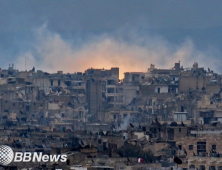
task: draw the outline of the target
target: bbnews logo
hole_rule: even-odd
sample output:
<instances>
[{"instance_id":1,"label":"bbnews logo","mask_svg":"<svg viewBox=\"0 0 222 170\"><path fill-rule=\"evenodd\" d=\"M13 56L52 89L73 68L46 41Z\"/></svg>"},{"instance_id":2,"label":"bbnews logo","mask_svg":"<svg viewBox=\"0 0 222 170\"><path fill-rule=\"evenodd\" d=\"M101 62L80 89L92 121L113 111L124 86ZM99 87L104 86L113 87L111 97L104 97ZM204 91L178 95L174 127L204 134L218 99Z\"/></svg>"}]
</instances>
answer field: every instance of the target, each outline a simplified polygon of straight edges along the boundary
<instances>
[{"instance_id":1,"label":"bbnews logo","mask_svg":"<svg viewBox=\"0 0 222 170\"><path fill-rule=\"evenodd\" d=\"M12 162L59 162L57 161L66 162L67 160L67 155L44 155L40 152L41 153L33 152L35 153L27 152L13 152L12 148L6 145L0 145L0 164L3 165L7 165L11 163Z\"/></svg>"}]
</instances>

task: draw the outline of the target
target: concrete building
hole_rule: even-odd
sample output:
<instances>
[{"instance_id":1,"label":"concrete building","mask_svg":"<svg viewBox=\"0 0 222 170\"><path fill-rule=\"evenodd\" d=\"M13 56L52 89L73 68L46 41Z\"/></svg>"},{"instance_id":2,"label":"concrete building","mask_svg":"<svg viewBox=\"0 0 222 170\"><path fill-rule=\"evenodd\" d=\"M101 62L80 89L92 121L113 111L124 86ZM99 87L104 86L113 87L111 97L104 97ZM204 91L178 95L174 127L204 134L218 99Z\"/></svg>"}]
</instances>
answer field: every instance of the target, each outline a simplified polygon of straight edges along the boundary
<instances>
[{"instance_id":1,"label":"concrete building","mask_svg":"<svg viewBox=\"0 0 222 170\"><path fill-rule=\"evenodd\" d=\"M86 101L88 105L89 114L97 114L102 107L102 84L101 80L97 79L93 79L93 78L89 80L87 80L86 85Z\"/></svg>"},{"instance_id":2,"label":"concrete building","mask_svg":"<svg viewBox=\"0 0 222 170\"><path fill-rule=\"evenodd\" d=\"M178 122L181 121L186 121L187 119L187 112L175 112L174 115L174 121Z\"/></svg>"}]
</instances>

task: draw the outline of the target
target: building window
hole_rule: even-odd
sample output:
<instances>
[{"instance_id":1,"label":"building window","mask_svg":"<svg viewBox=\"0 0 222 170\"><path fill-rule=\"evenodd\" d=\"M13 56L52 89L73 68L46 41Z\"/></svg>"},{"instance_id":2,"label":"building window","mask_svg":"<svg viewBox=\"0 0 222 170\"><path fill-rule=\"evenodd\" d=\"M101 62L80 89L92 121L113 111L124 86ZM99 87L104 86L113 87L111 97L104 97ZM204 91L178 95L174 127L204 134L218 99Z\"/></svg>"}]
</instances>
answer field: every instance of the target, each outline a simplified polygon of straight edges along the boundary
<instances>
[{"instance_id":1,"label":"building window","mask_svg":"<svg viewBox=\"0 0 222 170\"><path fill-rule=\"evenodd\" d=\"M123 117L126 118L127 118L127 114L124 114Z\"/></svg>"},{"instance_id":2,"label":"building window","mask_svg":"<svg viewBox=\"0 0 222 170\"><path fill-rule=\"evenodd\" d=\"M152 108L149 108L148 110L148 114L152 114Z\"/></svg>"},{"instance_id":3,"label":"building window","mask_svg":"<svg viewBox=\"0 0 222 170\"><path fill-rule=\"evenodd\" d=\"M103 148L106 148L106 142L103 142Z\"/></svg>"},{"instance_id":4,"label":"building window","mask_svg":"<svg viewBox=\"0 0 222 170\"><path fill-rule=\"evenodd\" d=\"M98 142L98 144L101 144L101 139L99 139Z\"/></svg>"},{"instance_id":5,"label":"building window","mask_svg":"<svg viewBox=\"0 0 222 170\"><path fill-rule=\"evenodd\" d=\"M206 142L197 142L197 153L205 153L206 151Z\"/></svg>"},{"instance_id":6,"label":"building window","mask_svg":"<svg viewBox=\"0 0 222 170\"><path fill-rule=\"evenodd\" d=\"M121 120L121 115L118 115L118 119Z\"/></svg>"},{"instance_id":7,"label":"building window","mask_svg":"<svg viewBox=\"0 0 222 170\"><path fill-rule=\"evenodd\" d=\"M61 83L59 79L58 81L58 85L59 87Z\"/></svg>"},{"instance_id":8,"label":"building window","mask_svg":"<svg viewBox=\"0 0 222 170\"><path fill-rule=\"evenodd\" d=\"M113 119L116 119L116 115L113 115Z\"/></svg>"},{"instance_id":9,"label":"building window","mask_svg":"<svg viewBox=\"0 0 222 170\"><path fill-rule=\"evenodd\" d=\"M222 170L222 166L218 166L218 170Z\"/></svg>"},{"instance_id":10,"label":"building window","mask_svg":"<svg viewBox=\"0 0 222 170\"><path fill-rule=\"evenodd\" d=\"M178 145L178 147L181 151L182 149L182 145Z\"/></svg>"},{"instance_id":11,"label":"building window","mask_svg":"<svg viewBox=\"0 0 222 170\"><path fill-rule=\"evenodd\" d=\"M179 132L181 132L181 128L179 128Z\"/></svg>"},{"instance_id":12,"label":"building window","mask_svg":"<svg viewBox=\"0 0 222 170\"><path fill-rule=\"evenodd\" d=\"M67 159L67 165L70 165L70 161L71 160Z\"/></svg>"},{"instance_id":13,"label":"building window","mask_svg":"<svg viewBox=\"0 0 222 170\"><path fill-rule=\"evenodd\" d=\"M57 154L61 154L61 152L60 148L58 148L56 149L57 153Z\"/></svg>"},{"instance_id":14,"label":"building window","mask_svg":"<svg viewBox=\"0 0 222 170\"><path fill-rule=\"evenodd\" d=\"M184 112L184 106L181 106L181 112Z\"/></svg>"},{"instance_id":15,"label":"building window","mask_svg":"<svg viewBox=\"0 0 222 170\"><path fill-rule=\"evenodd\" d=\"M216 145L212 145L212 150L216 150Z\"/></svg>"},{"instance_id":16,"label":"building window","mask_svg":"<svg viewBox=\"0 0 222 170\"><path fill-rule=\"evenodd\" d=\"M79 118L82 118L83 114L83 111L79 111Z\"/></svg>"},{"instance_id":17,"label":"building window","mask_svg":"<svg viewBox=\"0 0 222 170\"><path fill-rule=\"evenodd\" d=\"M29 112L30 110L30 106L26 106L26 112Z\"/></svg>"},{"instance_id":18,"label":"building window","mask_svg":"<svg viewBox=\"0 0 222 170\"><path fill-rule=\"evenodd\" d=\"M205 166L204 165L200 165L199 168L199 170L205 170Z\"/></svg>"},{"instance_id":19,"label":"building window","mask_svg":"<svg viewBox=\"0 0 222 170\"><path fill-rule=\"evenodd\" d=\"M152 99L149 99L149 106L152 106Z\"/></svg>"},{"instance_id":20,"label":"building window","mask_svg":"<svg viewBox=\"0 0 222 170\"><path fill-rule=\"evenodd\" d=\"M13 103L13 106L15 106L15 103Z\"/></svg>"},{"instance_id":21,"label":"building window","mask_svg":"<svg viewBox=\"0 0 222 170\"><path fill-rule=\"evenodd\" d=\"M189 169L195 169L195 165L191 165L190 164Z\"/></svg>"},{"instance_id":22,"label":"building window","mask_svg":"<svg viewBox=\"0 0 222 170\"><path fill-rule=\"evenodd\" d=\"M189 150L193 150L193 145L189 145Z\"/></svg>"},{"instance_id":23,"label":"building window","mask_svg":"<svg viewBox=\"0 0 222 170\"><path fill-rule=\"evenodd\" d=\"M51 86L53 86L53 80L51 80Z\"/></svg>"},{"instance_id":24,"label":"building window","mask_svg":"<svg viewBox=\"0 0 222 170\"><path fill-rule=\"evenodd\" d=\"M215 166L211 166L210 165L209 170L216 170L216 167Z\"/></svg>"}]
</instances>

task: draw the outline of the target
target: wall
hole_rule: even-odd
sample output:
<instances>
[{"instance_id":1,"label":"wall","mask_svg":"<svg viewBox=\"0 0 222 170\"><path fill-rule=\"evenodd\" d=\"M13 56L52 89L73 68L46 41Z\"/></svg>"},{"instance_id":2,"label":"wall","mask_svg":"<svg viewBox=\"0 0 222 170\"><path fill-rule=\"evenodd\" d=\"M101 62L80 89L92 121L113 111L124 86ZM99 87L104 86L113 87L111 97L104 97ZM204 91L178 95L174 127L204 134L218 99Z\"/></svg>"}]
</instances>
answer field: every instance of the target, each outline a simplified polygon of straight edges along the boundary
<instances>
[{"instance_id":1,"label":"wall","mask_svg":"<svg viewBox=\"0 0 222 170\"><path fill-rule=\"evenodd\" d=\"M102 85L101 80L100 80L90 79L92 80L87 80L86 87L86 101L88 105L89 114L95 114L101 109L102 105Z\"/></svg>"},{"instance_id":2,"label":"wall","mask_svg":"<svg viewBox=\"0 0 222 170\"><path fill-rule=\"evenodd\" d=\"M41 90L44 90L45 93L49 93L49 87L51 86L50 83L49 78L47 77L43 77L39 78L34 78L33 81L33 85L35 86L39 86L40 91Z\"/></svg>"},{"instance_id":3,"label":"wall","mask_svg":"<svg viewBox=\"0 0 222 170\"><path fill-rule=\"evenodd\" d=\"M220 88L220 84L207 84L206 87L206 94L217 93L218 93L221 87Z\"/></svg>"},{"instance_id":4,"label":"wall","mask_svg":"<svg viewBox=\"0 0 222 170\"><path fill-rule=\"evenodd\" d=\"M48 110L57 110L61 109L61 104L63 103L48 103Z\"/></svg>"},{"instance_id":5,"label":"wall","mask_svg":"<svg viewBox=\"0 0 222 170\"><path fill-rule=\"evenodd\" d=\"M1 78L0 79L0 85L7 84L7 79L3 78L5 79Z\"/></svg>"},{"instance_id":6,"label":"wall","mask_svg":"<svg viewBox=\"0 0 222 170\"><path fill-rule=\"evenodd\" d=\"M155 91L155 86L151 85L141 85L141 89L140 90L142 97L147 97L153 95Z\"/></svg>"},{"instance_id":7,"label":"wall","mask_svg":"<svg viewBox=\"0 0 222 170\"><path fill-rule=\"evenodd\" d=\"M177 137L176 142L177 147L179 145L180 145L187 151L187 155L189 156L193 156L193 151L197 156L197 142L206 142L206 152L209 153L212 149L212 145L216 145L216 151L221 153L222 149L222 142L221 144L222 137L218 135L207 135L205 136L200 138L196 137ZM189 150L189 145L193 145L193 149L191 150Z\"/></svg>"},{"instance_id":8,"label":"wall","mask_svg":"<svg viewBox=\"0 0 222 170\"><path fill-rule=\"evenodd\" d=\"M168 93L168 85L164 86L160 86L156 85L155 89L155 93ZM160 89L160 92L158 92L158 89Z\"/></svg>"},{"instance_id":9,"label":"wall","mask_svg":"<svg viewBox=\"0 0 222 170\"><path fill-rule=\"evenodd\" d=\"M209 82L210 78L211 77L203 76L193 76L189 75L191 76L181 76L179 82L179 92L186 91L188 91L190 87L192 90L196 90L198 88L200 90L204 87L206 87L206 84Z\"/></svg>"},{"instance_id":10,"label":"wall","mask_svg":"<svg viewBox=\"0 0 222 170\"><path fill-rule=\"evenodd\" d=\"M139 92L139 87L135 86L123 86L123 90L124 100L124 104L127 105L134 99L132 98L136 98L137 96L137 92Z\"/></svg>"}]
</instances>

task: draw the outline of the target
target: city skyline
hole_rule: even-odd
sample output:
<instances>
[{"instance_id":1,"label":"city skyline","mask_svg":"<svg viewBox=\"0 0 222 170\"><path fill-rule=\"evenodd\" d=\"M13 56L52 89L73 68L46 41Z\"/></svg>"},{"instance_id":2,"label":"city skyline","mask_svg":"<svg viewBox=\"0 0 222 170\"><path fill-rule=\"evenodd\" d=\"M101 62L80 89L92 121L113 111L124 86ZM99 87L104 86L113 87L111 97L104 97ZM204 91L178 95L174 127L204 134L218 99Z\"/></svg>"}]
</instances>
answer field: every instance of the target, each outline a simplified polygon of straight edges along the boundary
<instances>
[{"instance_id":1,"label":"city skyline","mask_svg":"<svg viewBox=\"0 0 222 170\"><path fill-rule=\"evenodd\" d=\"M135 71L141 71L146 70L149 64L153 63L158 67L162 67L167 68L171 67L171 63L181 61L185 67L190 65L196 61L201 65L205 67L210 67L218 72L222 71L220 66L222 45L221 38L220 10L221 2L216 2L202 1L200 9L198 2L184 1L175 1L163 2L157 1L153 2L149 1L110 1L104 2L97 0L90 3L87 1L46 1L6 1L2 0L0 7L1 12L0 41L0 62L2 67L12 61L20 70L24 70L26 65L27 69L31 69L33 66L51 72L55 72L62 69L66 72L84 71L88 67L101 68L120 67L124 72L128 70Z\"/></svg>"}]
</instances>

